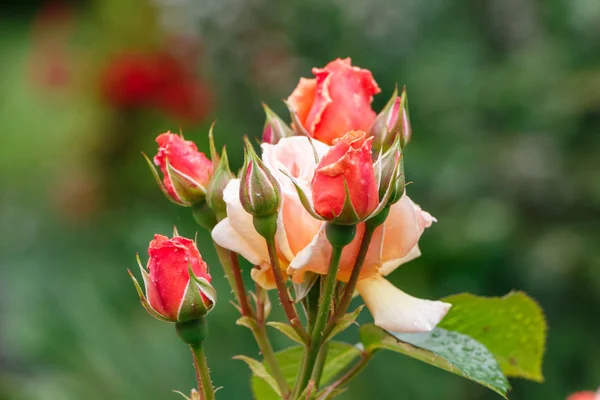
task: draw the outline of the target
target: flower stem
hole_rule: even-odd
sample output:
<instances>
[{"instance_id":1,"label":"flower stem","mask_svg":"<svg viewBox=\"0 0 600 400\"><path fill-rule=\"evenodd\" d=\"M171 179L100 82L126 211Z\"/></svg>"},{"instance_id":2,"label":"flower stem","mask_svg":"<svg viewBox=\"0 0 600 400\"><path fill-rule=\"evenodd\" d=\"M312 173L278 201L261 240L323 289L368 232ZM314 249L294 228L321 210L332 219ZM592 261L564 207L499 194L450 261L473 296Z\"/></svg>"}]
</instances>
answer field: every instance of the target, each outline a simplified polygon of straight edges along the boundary
<instances>
[{"instance_id":1,"label":"flower stem","mask_svg":"<svg viewBox=\"0 0 600 400\"><path fill-rule=\"evenodd\" d=\"M317 400L323 400L327 399L330 394L335 390L345 385L360 373L366 366L372 357L373 353L363 353L361 359L345 374L337 380L325 390Z\"/></svg>"},{"instance_id":2,"label":"flower stem","mask_svg":"<svg viewBox=\"0 0 600 400\"><path fill-rule=\"evenodd\" d=\"M203 400L215 400L215 395L214 390L210 376L209 369L207 364L205 355L201 343L196 345L189 345L192 351L198 384L198 389L203 395Z\"/></svg>"},{"instance_id":3,"label":"flower stem","mask_svg":"<svg viewBox=\"0 0 600 400\"><path fill-rule=\"evenodd\" d=\"M343 291L343 294L337 306L334 314L324 333L325 336L329 335L339 320L346 312L352 300L353 295L368 251L375 231L385 220L389 212L389 208L384 208L380 214L375 218L366 222L365 225L365 230L361 242L358 254L353 267L351 275Z\"/></svg>"},{"instance_id":4,"label":"flower stem","mask_svg":"<svg viewBox=\"0 0 600 400\"><path fill-rule=\"evenodd\" d=\"M257 328L252 330L256 341L261 351L261 352L271 374L275 380L285 400L289 397L291 390L287 382L275 357L275 353L267 335L266 328L263 321L256 324Z\"/></svg>"},{"instance_id":5,"label":"flower stem","mask_svg":"<svg viewBox=\"0 0 600 400\"><path fill-rule=\"evenodd\" d=\"M229 283L240 306L242 316L253 316L254 314L249 302L245 289L237 254L222 247L214 243L217 254Z\"/></svg>"},{"instance_id":6,"label":"flower stem","mask_svg":"<svg viewBox=\"0 0 600 400\"><path fill-rule=\"evenodd\" d=\"M323 332L328 320L338 272L343 248L353 240L356 230L356 226L341 226L328 223L327 228L327 238L332 245L332 249L329 266L324 285L320 293L319 306L315 322L311 334L310 344L306 350L304 360L301 371L296 382L295 394L297 397L308 383L312 375L321 347L323 339Z\"/></svg>"},{"instance_id":7,"label":"flower stem","mask_svg":"<svg viewBox=\"0 0 600 400\"><path fill-rule=\"evenodd\" d=\"M315 381L315 388L318 388L327 356L328 350L328 342L322 344L321 348L317 357L313 371L311 375L311 380Z\"/></svg>"},{"instance_id":8,"label":"flower stem","mask_svg":"<svg viewBox=\"0 0 600 400\"><path fill-rule=\"evenodd\" d=\"M310 339L307 333L302 325L292 301L290 297L281 272L280 265L275 243L274 236L266 239L270 261L281 304L290 323L290 324L305 343L308 343Z\"/></svg>"}]
</instances>

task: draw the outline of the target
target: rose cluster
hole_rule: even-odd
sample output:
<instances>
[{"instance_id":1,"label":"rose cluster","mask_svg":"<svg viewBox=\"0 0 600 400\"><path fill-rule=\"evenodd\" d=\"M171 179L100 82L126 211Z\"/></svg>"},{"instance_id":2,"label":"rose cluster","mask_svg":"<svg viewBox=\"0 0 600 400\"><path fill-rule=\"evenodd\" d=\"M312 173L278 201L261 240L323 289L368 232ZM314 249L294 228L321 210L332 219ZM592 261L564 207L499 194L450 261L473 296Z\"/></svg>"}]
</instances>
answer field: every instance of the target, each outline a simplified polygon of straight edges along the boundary
<instances>
[{"instance_id":1,"label":"rose cluster","mask_svg":"<svg viewBox=\"0 0 600 400\"><path fill-rule=\"evenodd\" d=\"M373 97L380 89L369 71L352 66L349 59L336 59L323 68L313 68L314 79L302 79L287 101L292 117L291 127L268 108L262 146L262 157L257 157L249 145L245 166L238 179L231 177L212 186L214 194L209 188L218 175L214 173L217 160L210 161L193 143L169 132L156 138L160 148L154 160L163 174L161 187L170 199L179 204L193 207L204 202L207 196L219 197L225 211L212 230L212 237L217 245L241 255L255 266L251 271L252 278L264 289L276 288L276 279L273 261L263 234L256 226L256 217L274 214L276 221L274 236L278 266L284 279L300 285L310 276L327 275L332 249L326 230L326 224L351 225L356 228L352 241L342 250L337 277L339 282L349 282L358 257L364 259L355 286L374 317L375 323L388 330L403 332L420 332L432 330L450 308L449 304L415 298L395 287L385 277L401 265L421 255L418 244L420 236L436 220L408 197L405 190L403 163L403 151L411 136L405 91L395 92L385 108L378 114L370 108ZM370 223L379 217L380 221L373 230L366 254L359 255L361 242ZM175 297L182 296L181 284ZM155 267L150 265L150 277Z\"/></svg>"}]
</instances>

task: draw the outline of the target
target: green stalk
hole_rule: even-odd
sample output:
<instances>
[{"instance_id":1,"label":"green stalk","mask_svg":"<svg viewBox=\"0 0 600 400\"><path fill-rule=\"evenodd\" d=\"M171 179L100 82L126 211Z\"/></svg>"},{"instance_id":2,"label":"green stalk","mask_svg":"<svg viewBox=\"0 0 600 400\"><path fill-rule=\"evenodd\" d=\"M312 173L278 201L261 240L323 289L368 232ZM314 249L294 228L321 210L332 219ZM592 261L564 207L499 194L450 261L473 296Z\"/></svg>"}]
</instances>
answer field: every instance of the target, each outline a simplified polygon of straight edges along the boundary
<instances>
[{"instance_id":1,"label":"green stalk","mask_svg":"<svg viewBox=\"0 0 600 400\"><path fill-rule=\"evenodd\" d=\"M306 351L304 365L296 383L296 395L302 392L308 383L314 367L320 348L322 340L322 334L328 319L331 303L334 287L335 289L336 276L339 268L339 264L343 247L333 246L328 271L323 290L320 297L318 312L312 332L309 345Z\"/></svg>"},{"instance_id":2,"label":"green stalk","mask_svg":"<svg viewBox=\"0 0 600 400\"><path fill-rule=\"evenodd\" d=\"M190 345L194 359L194 363L196 371L196 375L198 380L198 389L203 395L203 400L215 400L215 395L214 390L210 376L209 369L207 364L205 355L201 343L196 345Z\"/></svg>"},{"instance_id":3,"label":"green stalk","mask_svg":"<svg viewBox=\"0 0 600 400\"><path fill-rule=\"evenodd\" d=\"M326 360L328 351L328 342L323 343L317 357L313 371L311 375L311 380L314 381L315 388L318 389Z\"/></svg>"},{"instance_id":4,"label":"green stalk","mask_svg":"<svg viewBox=\"0 0 600 400\"><path fill-rule=\"evenodd\" d=\"M361 372L366 366L372 357L373 353L364 353L359 361L345 374L328 387L318 398L317 400L323 400L327 399L330 394L335 390L342 387L349 382Z\"/></svg>"}]
</instances>

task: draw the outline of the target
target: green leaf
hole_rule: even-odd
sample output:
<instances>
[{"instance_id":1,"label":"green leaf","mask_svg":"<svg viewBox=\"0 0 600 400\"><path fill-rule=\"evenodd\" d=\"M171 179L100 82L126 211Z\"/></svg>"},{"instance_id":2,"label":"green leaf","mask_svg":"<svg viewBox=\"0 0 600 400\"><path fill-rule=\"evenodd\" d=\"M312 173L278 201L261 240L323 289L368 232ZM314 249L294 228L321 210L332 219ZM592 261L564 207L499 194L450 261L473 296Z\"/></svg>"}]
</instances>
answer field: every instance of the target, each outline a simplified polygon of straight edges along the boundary
<instances>
[{"instance_id":1,"label":"green leaf","mask_svg":"<svg viewBox=\"0 0 600 400\"><path fill-rule=\"evenodd\" d=\"M364 305L361 305L351 312L346 314L339 320L334 328L329 335L325 340L326 341L333 339L336 335L342 332L355 322L356 319L364 307Z\"/></svg>"},{"instance_id":2,"label":"green leaf","mask_svg":"<svg viewBox=\"0 0 600 400\"><path fill-rule=\"evenodd\" d=\"M374 351L378 349L384 349L398 352L474 381L496 392L506 398L506 394L510 390L510 386L493 355L481 344L468 336L438 328L426 333L404 334L388 332L372 324L362 325L360 332L361 340L367 351Z\"/></svg>"},{"instance_id":3,"label":"green leaf","mask_svg":"<svg viewBox=\"0 0 600 400\"><path fill-rule=\"evenodd\" d=\"M348 365L361 355L361 351L352 345L345 343L333 341L329 343L329 349L323 371L321 382L323 386L339 374ZM304 346L295 346L276 353L276 357L282 369L283 374L286 380L292 387L295 382L296 377L302 361ZM281 399L265 380L257 376L253 376L251 382L254 398L258 400L279 400Z\"/></svg>"},{"instance_id":4,"label":"green leaf","mask_svg":"<svg viewBox=\"0 0 600 400\"><path fill-rule=\"evenodd\" d=\"M272 321L266 324L278 330L292 340L300 344L304 345L304 343L298 334L291 325L280 322Z\"/></svg>"},{"instance_id":5,"label":"green leaf","mask_svg":"<svg viewBox=\"0 0 600 400\"><path fill-rule=\"evenodd\" d=\"M522 292L512 292L505 296L486 298L468 294L458 294L442 300L454 305L439 326L446 329L469 335L487 347L496 358L506 376L524 378L539 382L543 381L542 368L542 360L545 347L546 335L546 324L543 312L538 303Z\"/></svg>"},{"instance_id":6,"label":"green leaf","mask_svg":"<svg viewBox=\"0 0 600 400\"><path fill-rule=\"evenodd\" d=\"M248 357L241 355L232 358L246 362L250 368L253 374L253 377L258 377L264 382L268 384L275 394L281 398L281 394L277 386L277 382L275 380L270 374L262 363L258 361Z\"/></svg>"}]
</instances>

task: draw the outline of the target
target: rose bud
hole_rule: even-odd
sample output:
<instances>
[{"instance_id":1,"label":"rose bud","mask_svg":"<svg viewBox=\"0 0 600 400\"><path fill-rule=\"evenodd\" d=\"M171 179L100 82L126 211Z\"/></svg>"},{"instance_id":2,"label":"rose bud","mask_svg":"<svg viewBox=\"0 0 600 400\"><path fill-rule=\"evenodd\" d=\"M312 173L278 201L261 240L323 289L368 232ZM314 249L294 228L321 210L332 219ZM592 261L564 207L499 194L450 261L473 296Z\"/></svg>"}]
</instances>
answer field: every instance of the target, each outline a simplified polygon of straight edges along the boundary
<instances>
[{"instance_id":1,"label":"rose bud","mask_svg":"<svg viewBox=\"0 0 600 400\"><path fill-rule=\"evenodd\" d=\"M207 190L207 195L206 199L209 207L213 210L218 220L225 218L226 214L226 205L223 196L223 192L228 183L235 178L230 169L228 161L228 157L224 148L218 165L209 183Z\"/></svg>"},{"instance_id":2,"label":"rose bud","mask_svg":"<svg viewBox=\"0 0 600 400\"><path fill-rule=\"evenodd\" d=\"M263 131L262 138L262 143L276 144L281 138L287 137L294 136L294 133L290 127L274 112L267 106L264 103L263 106L266 115L266 119Z\"/></svg>"},{"instance_id":3,"label":"rose bud","mask_svg":"<svg viewBox=\"0 0 600 400\"><path fill-rule=\"evenodd\" d=\"M326 220L334 220L339 224L354 224L365 218L377 208L379 202L377 182L375 178L371 155L372 138L367 138L364 131L352 131L335 141L333 147L326 153L317 166L312 183L312 195L315 212Z\"/></svg>"},{"instance_id":4,"label":"rose bud","mask_svg":"<svg viewBox=\"0 0 600 400\"><path fill-rule=\"evenodd\" d=\"M587 391L578 392L573 394L566 399L569 400L600 400L600 388L597 392Z\"/></svg>"},{"instance_id":5,"label":"rose bud","mask_svg":"<svg viewBox=\"0 0 600 400\"><path fill-rule=\"evenodd\" d=\"M305 130L314 138L327 144L332 144L334 140L343 136L348 132L354 130L368 131L376 116L371 107L373 95L381 92L370 71L356 67L351 65L350 58L333 60L323 68L313 68L314 79L301 78L297 87L289 97L287 101ZM297 131L301 128L295 125Z\"/></svg>"},{"instance_id":6,"label":"rose bud","mask_svg":"<svg viewBox=\"0 0 600 400\"><path fill-rule=\"evenodd\" d=\"M181 136L173 134L169 131L158 136L156 140L159 145L159 150L153 161L160 168L164 177L161 183L156 171L152 169L162 190L168 198L177 204L185 206L191 206L204 201L208 184L213 173L213 164L203 153L199 152L194 142L184 140Z\"/></svg>"},{"instance_id":7,"label":"rose bud","mask_svg":"<svg viewBox=\"0 0 600 400\"><path fill-rule=\"evenodd\" d=\"M405 184L405 180L403 164L403 157L400 144L400 139L397 137L390 148L384 153L379 155L374 165L374 171L378 188L380 201L387 201L386 205L391 205L399 201L404 192ZM388 196L386 200L386 195Z\"/></svg>"},{"instance_id":8,"label":"rose bud","mask_svg":"<svg viewBox=\"0 0 600 400\"><path fill-rule=\"evenodd\" d=\"M369 134L374 137L373 147L385 151L392 145L396 137L399 137L402 149L410 141L411 133L411 129L407 107L407 95L404 87L399 97L396 88L392 96L382 111L378 114L369 130Z\"/></svg>"},{"instance_id":9,"label":"rose bud","mask_svg":"<svg viewBox=\"0 0 600 400\"><path fill-rule=\"evenodd\" d=\"M277 181L269 170L265 166L261 159L257 155L248 140L246 138L246 145L244 166L240 175L240 180L239 199L244 209L250 214L255 217L268 217L277 214L281 203L281 190Z\"/></svg>"},{"instance_id":10,"label":"rose bud","mask_svg":"<svg viewBox=\"0 0 600 400\"><path fill-rule=\"evenodd\" d=\"M173 322L183 322L198 319L206 315L214 307L216 300L216 292L210 284L211 278L209 274L207 265L203 260L194 241L175 234L172 239L157 234L150 243L148 251L149 258L147 266L148 272L142 267L138 257L138 262L145 285L145 295L137 281L130 272L142 304L151 315L161 320Z\"/></svg>"}]
</instances>

